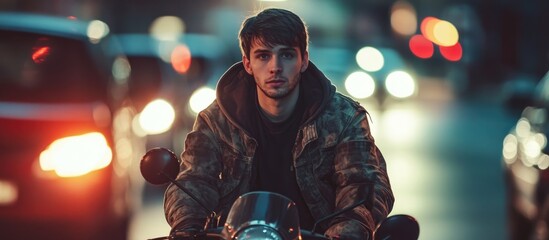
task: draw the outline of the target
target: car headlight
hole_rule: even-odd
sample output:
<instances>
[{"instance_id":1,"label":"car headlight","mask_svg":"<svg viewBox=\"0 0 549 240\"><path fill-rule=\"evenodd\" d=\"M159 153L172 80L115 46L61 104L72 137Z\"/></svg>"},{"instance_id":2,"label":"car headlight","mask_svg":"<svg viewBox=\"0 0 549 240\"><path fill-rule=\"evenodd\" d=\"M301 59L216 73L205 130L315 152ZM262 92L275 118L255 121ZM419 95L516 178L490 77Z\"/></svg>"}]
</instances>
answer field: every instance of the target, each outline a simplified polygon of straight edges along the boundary
<instances>
[{"instance_id":1,"label":"car headlight","mask_svg":"<svg viewBox=\"0 0 549 240\"><path fill-rule=\"evenodd\" d=\"M370 97L374 93L376 85L374 80L368 73L361 71L357 71L352 73L346 78L345 83L345 88L348 93L354 98L358 99L362 99Z\"/></svg>"},{"instance_id":2,"label":"car headlight","mask_svg":"<svg viewBox=\"0 0 549 240\"><path fill-rule=\"evenodd\" d=\"M54 171L59 177L74 177L84 175L92 171L106 167L112 162L112 152L104 136L101 133L95 132L58 139L52 142L45 150L41 152L39 159L40 168L44 171Z\"/></svg>"},{"instance_id":3,"label":"car headlight","mask_svg":"<svg viewBox=\"0 0 549 240\"><path fill-rule=\"evenodd\" d=\"M143 110L139 115L139 126L148 134L158 134L163 133L169 130L173 124L175 119L175 111L173 107L170 103L165 100L161 99L156 99L145 106Z\"/></svg>"},{"instance_id":4,"label":"car headlight","mask_svg":"<svg viewBox=\"0 0 549 240\"><path fill-rule=\"evenodd\" d=\"M193 92L189 100L189 103L190 109L195 115L199 113L201 110L205 109L208 105L212 103L216 96L215 90L208 87L202 87Z\"/></svg>"},{"instance_id":5,"label":"car headlight","mask_svg":"<svg viewBox=\"0 0 549 240\"><path fill-rule=\"evenodd\" d=\"M393 71L386 77L385 86L388 92L393 96L399 98L406 98L411 96L415 93L416 89L416 85L415 81L411 75L406 72L402 71Z\"/></svg>"}]
</instances>

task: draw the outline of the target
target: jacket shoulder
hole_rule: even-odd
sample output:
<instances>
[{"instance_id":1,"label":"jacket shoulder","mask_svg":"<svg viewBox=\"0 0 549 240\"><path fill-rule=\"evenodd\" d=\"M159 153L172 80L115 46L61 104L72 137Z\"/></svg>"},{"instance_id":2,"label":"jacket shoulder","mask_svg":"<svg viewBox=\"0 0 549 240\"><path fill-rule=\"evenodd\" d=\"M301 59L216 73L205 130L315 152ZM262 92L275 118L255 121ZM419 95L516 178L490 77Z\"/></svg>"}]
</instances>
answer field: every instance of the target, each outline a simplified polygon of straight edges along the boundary
<instances>
[{"instance_id":1,"label":"jacket shoulder","mask_svg":"<svg viewBox=\"0 0 549 240\"><path fill-rule=\"evenodd\" d=\"M342 114L348 115L348 117L352 117L356 115L358 111L359 112L366 112L365 108L357 101L348 96L345 95L339 92L336 92L333 96L332 101L327 105L326 110L326 111L331 112L338 112Z\"/></svg>"},{"instance_id":2,"label":"jacket shoulder","mask_svg":"<svg viewBox=\"0 0 549 240\"><path fill-rule=\"evenodd\" d=\"M222 112L218 103L215 99L208 107L199 112L194 128L205 127L199 125L205 124L214 132L221 133L226 132L228 128L230 128L229 122L226 117Z\"/></svg>"},{"instance_id":3,"label":"jacket shoulder","mask_svg":"<svg viewBox=\"0 0 549 240\"><path fill-rule=\"evenodd\" d=\"M333 96L331 101L327 105L323 112L317 120L317 125L326 130L322 132L326 134L331 133L341 132L348 128L351 125L362 121L362 119L367 119L367 113L364 107L360 103L345 95L340 93L336 92Z\"/></svg>"}]
</instances>

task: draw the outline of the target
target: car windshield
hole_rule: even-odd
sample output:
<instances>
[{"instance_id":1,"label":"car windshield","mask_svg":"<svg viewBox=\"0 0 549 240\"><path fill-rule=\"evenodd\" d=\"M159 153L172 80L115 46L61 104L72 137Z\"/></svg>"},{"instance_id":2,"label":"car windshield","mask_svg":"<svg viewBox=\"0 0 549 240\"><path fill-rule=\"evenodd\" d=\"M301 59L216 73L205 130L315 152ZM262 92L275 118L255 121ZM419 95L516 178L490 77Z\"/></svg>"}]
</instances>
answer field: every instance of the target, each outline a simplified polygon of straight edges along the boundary
<instances>
[{"instance_id":1,"label":"car windshield","mask_svg":"<svg viewBox=\"0 0 549 240\"><path fill-rule=\"evenodd\" d=\"M35 102L47 102L51 103L62 102L78 102L93 101L105 96L108 82L104 74L98 67L84 42L80 40L22 32L0 30L0 51L1 55L0 60L0 101Z\"/></svg>"}]
</instances>

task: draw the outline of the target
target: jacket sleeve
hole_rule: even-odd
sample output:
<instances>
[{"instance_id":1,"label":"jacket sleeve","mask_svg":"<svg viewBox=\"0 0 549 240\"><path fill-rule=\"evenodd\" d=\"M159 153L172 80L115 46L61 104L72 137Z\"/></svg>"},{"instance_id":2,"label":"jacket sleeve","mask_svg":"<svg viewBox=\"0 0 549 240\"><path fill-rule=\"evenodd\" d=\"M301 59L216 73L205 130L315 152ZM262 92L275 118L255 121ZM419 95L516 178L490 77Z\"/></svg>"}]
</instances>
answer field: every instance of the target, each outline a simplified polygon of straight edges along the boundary
<instances>
[{"instance_id":1,"label":"jacket sleeve","mask_svg":"<svg viewBox=\"0 0 549 240\"><path fill-rule=\"evenodd\" d=\"M332 180L336 188L336 211L352 205L364 199L365 203L342 215L333 219L325 235L345 239L370 239L376 227L392 210L394 198L386 169L386 163L371 134L366 111L360 106L357 112L341 135L341 140L336 147L336 153L334 161L335 167L335 173Z\"/></svg>"},{"instance_id":2,"label":"jacket sleeve","mask_svg":"<svg viewBox=\"0 0 549 240\"><path fill-rule=\"evenodd\" d=\"M196 121L192 131L187 136L185 143L185 148L181 156L181 161L180 172L177 177L176 181L197 198L209 209L212 210L217 206L219 197L217 186L218 177L221 171L218 150L215 138L203 119L199 117ZM170 184L167 189L164 196L164 208L166 220L172 228L172 230L190 228L203 229L207 219L210 215L210 211L206 210L197 202L174 184Z\"/></svg>"}]
</instances>

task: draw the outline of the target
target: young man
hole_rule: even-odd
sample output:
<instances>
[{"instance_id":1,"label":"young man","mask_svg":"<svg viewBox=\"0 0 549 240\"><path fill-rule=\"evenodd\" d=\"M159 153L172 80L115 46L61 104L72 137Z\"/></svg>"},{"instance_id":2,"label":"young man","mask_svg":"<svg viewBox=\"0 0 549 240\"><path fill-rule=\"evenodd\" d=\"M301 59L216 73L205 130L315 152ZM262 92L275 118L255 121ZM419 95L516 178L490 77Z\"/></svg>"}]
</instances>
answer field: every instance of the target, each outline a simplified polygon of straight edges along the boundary
<instances>
[{"instance_id":1,"label":"young man","mask_svg":"<svg viewBox=\"0 0 549 240\"><path fill-rule=\"evenodd\" d=\"M386 170L385 160L375 144L369 128L367 112L360 104L337 92L328 79L309 61L307 29L302 20L292 12L281 9L267 9L243 21L239 36L242 53L242 61L232 66L219 80L216 101L200 113L195 122L193 129L187 136L184 150L181 156L182 164L177 180L209 207L219 213L223 222L232 204L241 194L251 191L271 191L287 196L295 202L298 208L301 228L310 230L316 220L365 199L365 203L329 221L321 223L319 227L327 236L344 239L370 239L374 229L391 211L394 199ZM174 185L168 187L165 196L165 208L166 218L173 230L202 229L210 214Z\"/></svg>"}]
</instances>

